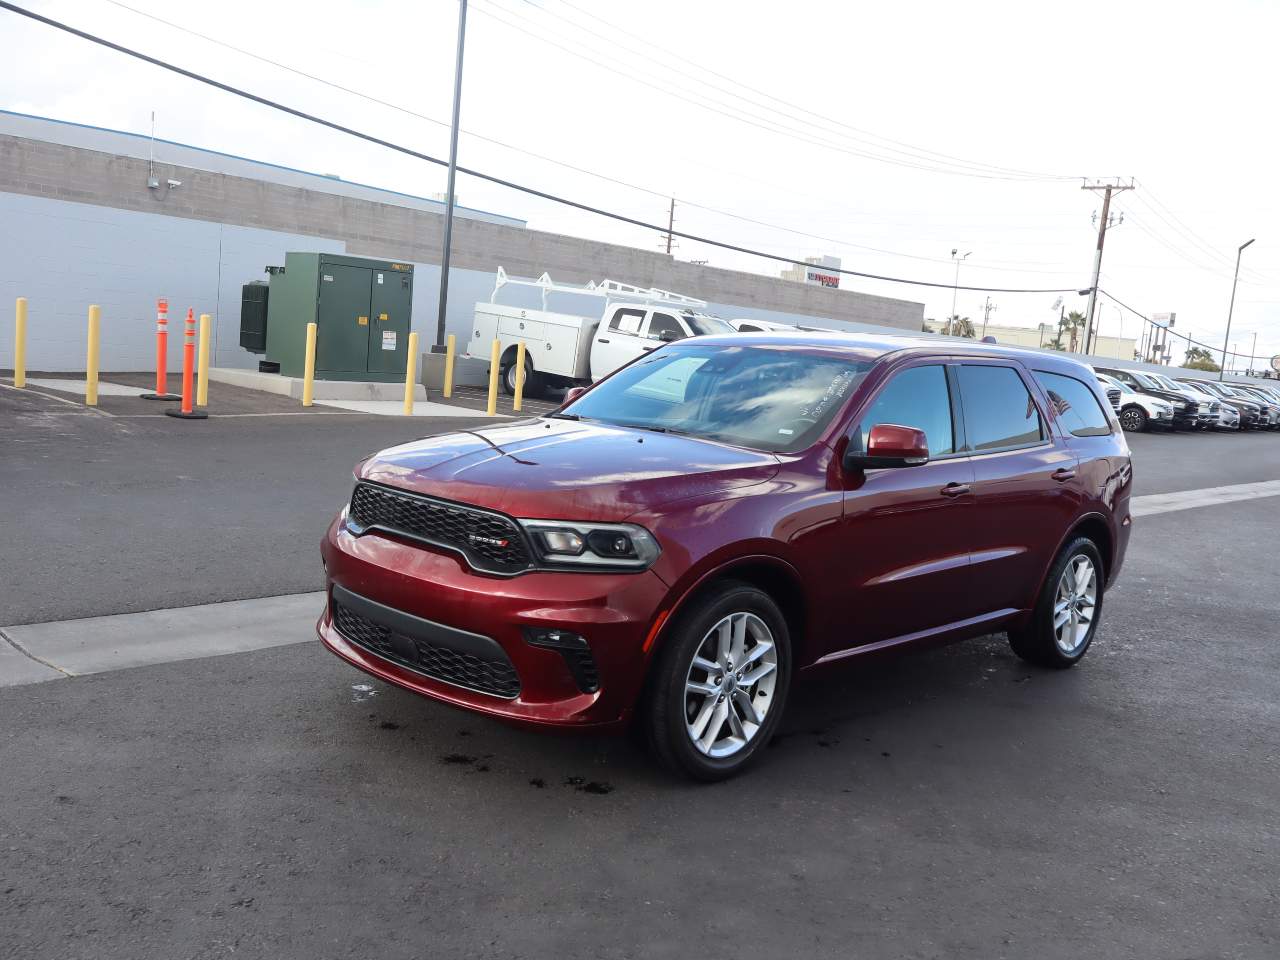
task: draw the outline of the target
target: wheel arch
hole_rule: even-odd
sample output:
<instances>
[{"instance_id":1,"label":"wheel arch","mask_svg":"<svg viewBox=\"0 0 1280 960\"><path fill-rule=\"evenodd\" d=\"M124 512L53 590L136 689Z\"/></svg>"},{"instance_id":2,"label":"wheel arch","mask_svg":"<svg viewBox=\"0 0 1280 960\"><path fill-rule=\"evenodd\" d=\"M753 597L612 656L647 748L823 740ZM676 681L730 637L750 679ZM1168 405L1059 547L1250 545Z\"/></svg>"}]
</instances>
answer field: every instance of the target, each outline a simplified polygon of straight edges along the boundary
<instances>
[{"instance_id":1,"label":"wheel arch","mask_svg":"<svg viewBox=\"0 0 1280 960\"><path fill-rule=\"evenodd\" d=\"M808 603L798 571L787 561L775 556L762 554L745 556L726 561L704 572L680 593L655 622L646 652L650 664L664 645L672 626L693 601L727 582L743 582L755 587L770 596L781 610L790 634L793 662L797 666L805 662L806 639L809 624Z\"/></svg>"},{"instance_id":2,"label":"wheel arch","mask_svg":"<svg viewBox=\"0 0 1280 960\"><path fill-rule=\"evenodd\" d=\"M1078 519L1063 538L1054 554L1055 559L1067 543L1079 536L1083 536L1091 540L1097 548L1102 559L1104 567L1104 582L1109 583L1114 565L1114 553L1115 543L1110 526L1105 518L1099 513L1090 513Z\"/></svg>"}]
</instances>

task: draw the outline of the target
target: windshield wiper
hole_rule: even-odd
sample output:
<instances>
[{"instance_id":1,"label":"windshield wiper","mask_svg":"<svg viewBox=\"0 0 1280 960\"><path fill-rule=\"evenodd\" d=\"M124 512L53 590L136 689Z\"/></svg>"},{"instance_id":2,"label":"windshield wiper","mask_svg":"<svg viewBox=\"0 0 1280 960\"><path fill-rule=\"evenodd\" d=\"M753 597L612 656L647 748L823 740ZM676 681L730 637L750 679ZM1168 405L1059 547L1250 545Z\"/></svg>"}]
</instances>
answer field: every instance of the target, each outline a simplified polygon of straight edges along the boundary
<instances>
[{"instance_id":1,"label":"windshield wiper","mask_svg":"<svg viewBox=\"0 0 1280 960\"><path fill-rule=\"evenodd\" d=\"M691 431L686 430L676 427L671 427L648 424L626 423L620 424L620 426L644 430L652 432L686 436L692 436Z\"/></svg>"},{"instance_id":2,"label":"windshield wiper","mask_svg":"<svg viewBox=\"0 0 1280 960\"><path fill-rule=\"evenodd\" d=\"M548 418L563 419L574 421L579 421L585 419L579 415L570 413L558 413L552 413L547 415Z\"/></svg>"}]
</instances>

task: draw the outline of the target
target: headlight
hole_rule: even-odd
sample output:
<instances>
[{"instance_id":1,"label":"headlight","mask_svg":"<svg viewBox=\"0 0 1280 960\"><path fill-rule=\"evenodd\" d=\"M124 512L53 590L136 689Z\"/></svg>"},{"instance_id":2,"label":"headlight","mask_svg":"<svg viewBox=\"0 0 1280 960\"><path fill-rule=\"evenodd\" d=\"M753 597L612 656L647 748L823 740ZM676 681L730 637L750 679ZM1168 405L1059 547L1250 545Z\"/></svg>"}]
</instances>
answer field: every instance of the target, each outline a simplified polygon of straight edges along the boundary
<instances>
[{"instance_id":1,"label":"headlight","mask_svg":"<svg viewBox=\"0 0 1280 960\"><path fill-rule=\"evenodd\" d=\"M1184 411L1188 408L1188 404L1183 402L1175 402L1174 405L1175 409L1182 411Z\"/></svg>"},{"instance_id":2,"label":"headlight","mask_svg":"<svg viewBox=\"0 0 1280 960\"><path fill-rule=\"evenodd\" d=\"M632 524L602 524L534 519L519 519L520 523L528 533L541 560L546 566L585 567L627 569L644 569L651 565L661 552L655 538L645 528Z\"/></svg>"}]
</instances>

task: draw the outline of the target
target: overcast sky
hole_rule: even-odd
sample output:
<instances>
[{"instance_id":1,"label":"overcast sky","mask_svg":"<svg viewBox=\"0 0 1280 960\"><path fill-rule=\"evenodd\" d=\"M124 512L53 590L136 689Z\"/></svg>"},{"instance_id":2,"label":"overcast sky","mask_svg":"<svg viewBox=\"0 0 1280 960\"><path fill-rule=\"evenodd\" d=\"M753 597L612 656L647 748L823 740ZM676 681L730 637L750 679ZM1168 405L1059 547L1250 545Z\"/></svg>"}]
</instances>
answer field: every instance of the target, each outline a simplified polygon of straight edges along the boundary
<instances>
[{"instance_id":1,"label":"overcast sky","mask_svg":"<svg viewBox=\"0 0 1280 960\"><path fill-rule=\"evenodd\" d=\"M1280 187L1275 176L1274 44L1280 33L1280 6L1266 1L1201 4L927 2L782 4L693 0L470 0L463 95L460 163L644 220L665 223L668 196L676 197L676 228L787 256L836 255L847 269L952 284L951 250L973 251L959 273L962 285L1083 289L1089 283L1100 198L1080 189L1080 177L1136 178L1137 189L1112 203L1125 222L1108 234L1102 286L1142 313L1176 311L1176 329L1221 346L1237 245L1256 236L1245 255L1231 338L1241 351L1280 354ZM27 0L32 10L424 152L446 156L458 6L455 0L308 3L168 0ZM155 110L158 137L422 195L444 191L444 170L314 127L0 11L0 106L10 110L144 133ZM524 218L531 227L654 248L656 235L462 177L459 202ZM992 322L1030 326L1056 319L1055 294L992 294ZM953 291L844 277L844 287L924 302L928 318L948 315ZM677 257L775 275L784 265L680 240ZM1135 336L1143 323L1102 299L1101 333ZM385 107L230 50L219 41L408 110ZM957 313L980 319L986 294L959 291ZM1072 292L1067 309L1086 302Z\"/></svg>"}]
</instances>

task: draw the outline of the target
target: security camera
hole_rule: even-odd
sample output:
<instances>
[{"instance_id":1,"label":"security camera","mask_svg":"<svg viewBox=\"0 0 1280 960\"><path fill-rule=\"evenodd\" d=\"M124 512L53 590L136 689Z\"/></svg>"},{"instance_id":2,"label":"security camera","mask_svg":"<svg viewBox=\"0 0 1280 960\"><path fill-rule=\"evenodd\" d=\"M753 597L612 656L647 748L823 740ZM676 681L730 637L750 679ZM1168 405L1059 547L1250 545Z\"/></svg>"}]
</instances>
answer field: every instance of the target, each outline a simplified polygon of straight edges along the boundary
<instances>
[{"instance_id":1,"label":"security camera","mask_svg":"<svg viewBox=\"0 0 1280 960\"><path fill-rule=\"evenodd\" d=\"M176 188L182 186L182 181L174 179L168 179L167 184L170 189Z\"/></svg>"}]
</instances>

